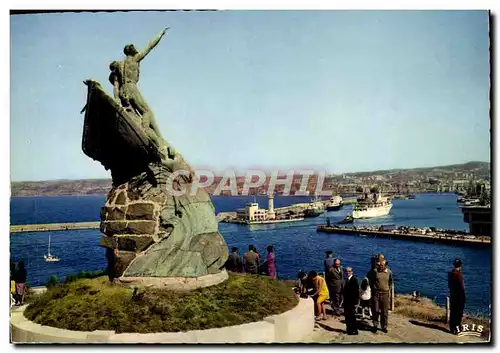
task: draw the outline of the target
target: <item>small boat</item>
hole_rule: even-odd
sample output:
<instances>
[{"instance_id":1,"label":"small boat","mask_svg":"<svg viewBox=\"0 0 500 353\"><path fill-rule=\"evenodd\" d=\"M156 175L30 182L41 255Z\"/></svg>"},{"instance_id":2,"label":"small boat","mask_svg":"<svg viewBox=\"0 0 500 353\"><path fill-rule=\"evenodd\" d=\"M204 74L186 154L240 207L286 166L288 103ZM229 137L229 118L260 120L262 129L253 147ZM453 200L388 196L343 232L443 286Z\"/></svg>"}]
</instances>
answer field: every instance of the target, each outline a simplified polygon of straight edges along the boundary
<instances>
[{"instance_id":1,"label":"small boat","mask_svg":"<svg viewBox=\"0 0 500 353\"><path fill-rule=\"evenodd\" d=\"M441 207L437 207L437 210L441 210Z\"/></svg>"},{"instance_id":2,"label":"small boat","mask_svg":"<svg viewBox=\"0 0 500 353\"><path fill-rule=\"evenodd\" d=\"M323 214L324 212L324 210L315 206L313 207L311 207L311 206L304 210L304 217L307 218L317 217Z\"/></svg>"},{"instance_id":3,"label":"small boat","mask_svg":"<svg viewBox=\"0 0 500 353\"><path fill-rule=\"evenodd\" d=\"M329 211L336 211L340 210L343 206L343 198L337 195L336 196L332 196L329 201L326 205L326 210Z\"/></svg>"},{"instance_id":4,"label":"small boat","mask_svg":"<svg viewBox=\"0 0 500 353\"><path fill-rule=\"evenodd\" d=\"M337 224L345 224L352 223L354 222L354 218L352 216L348 216L342 220L337 222Z\"/></svg>"},{"instance_id":5,"label":"small boat","mask_svg":"<svg viewBox=\"0 0 500 353\"><path fill-rule=\"evenodd\" d=\"M478 199L465 199L464 202L464 206L471 206L479 204L480 200Z\"/></svg>"},{"instance_id":6,"label":"small boat","mask_svg":"<svg viewBox=\"0 0 500 353\"><path fill-rule=\"evenodd\" d=\"M50 253L51 235L49 232L48 254L43 256L46 262L56 262L60 261L60 259Z\"/></svg>"},{"instance_id":7,"label":"small boat","mask_svg":"<svg viewBox=\"0 0 500 353\"><path fill-rule=\"evenodd\" d=\"M318 197L315 197L304 211L304 217L307 218L317 217L323 214L325 210L324 209L319 201L320 201Z\"/></svg>"},{"instance_id":8,"label":"small boat","mask_svg":"<svg viewBox=\"0 0 500 353\"><path fill-rule=\"evenodd\" d=\"M408 199L414 199L417 197L415 195L411 194L412 195L408 195Z\"/></svg>"}]
</instances>

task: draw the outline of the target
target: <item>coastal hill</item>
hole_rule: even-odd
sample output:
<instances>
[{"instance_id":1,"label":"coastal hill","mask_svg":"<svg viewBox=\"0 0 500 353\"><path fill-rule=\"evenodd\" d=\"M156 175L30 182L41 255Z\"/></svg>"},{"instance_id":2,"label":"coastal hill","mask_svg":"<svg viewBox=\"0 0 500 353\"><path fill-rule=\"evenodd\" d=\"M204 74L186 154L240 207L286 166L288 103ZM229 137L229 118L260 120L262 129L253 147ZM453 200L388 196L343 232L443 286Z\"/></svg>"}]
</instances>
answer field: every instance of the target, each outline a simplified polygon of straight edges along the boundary
<instances>
[{"instance_id":1,"label":"coastal hill","mask_svg":"<svg viewBox=\"0 0 500 353\"><path fill-rule=\"evenodd\" d=\"M42 181L14 182L11 183L11 196L52 196L75 195L104 195L108 193L111 188L112 183L111 179L85 179L83 180L64 180Z\"/></svg>"},{"instance_id":2,"label":"coastal hill","mask_svg":"<svg viewBox=\"0 0 500 353\"><path fill-rule=\"evenodd\" d=\"M459 164L441 166L400 169L380 170L363 172L349 173L344 173L349 176L354 176L363 177L373 175L380 175L397 173L408 174L424 174L447 173L472 173L480 175L489 174L490 172L490 162L474 161L470 161L470 162Z\"/></svg>"},{"instance_id":3,"label":"coastal hill","mask_svg":"<svg viewBox=\"0 0 500 353\"><path fill-rule=\"evenodd\" d=\"M346 173L342 175L328 176L325 181L325 185L332 183L341 183L346 178L351 182L358 182L360 185L366 183L366 179L373 177L382 178L386 177L389 178L388 183L395 182L401 183L413 180L431 179L436 180L463 179L472 177L477 178L489 178L490 172L490 162L481 162L473 161L467 163L433 167L404 169L382 170L367 172ZM11 182L11 196L51 196L74 195L104 195L108 193L112 184L111 179L85 179L81 180L63 180L39 181ZM301 175L298 175L293 178L294 180L291 193L300 188ZM312 193L315 189L317 180L313 175L309 180L308 190ZM207 192L212 194L222 177L216 177L212 186L206 188ZM237 177L238 191L241 192L245 177ZM256 193L263 193L269 181L269 176L267 182ZM277 190L279 193L279 186Z\"/></svg>"}]
</instances>

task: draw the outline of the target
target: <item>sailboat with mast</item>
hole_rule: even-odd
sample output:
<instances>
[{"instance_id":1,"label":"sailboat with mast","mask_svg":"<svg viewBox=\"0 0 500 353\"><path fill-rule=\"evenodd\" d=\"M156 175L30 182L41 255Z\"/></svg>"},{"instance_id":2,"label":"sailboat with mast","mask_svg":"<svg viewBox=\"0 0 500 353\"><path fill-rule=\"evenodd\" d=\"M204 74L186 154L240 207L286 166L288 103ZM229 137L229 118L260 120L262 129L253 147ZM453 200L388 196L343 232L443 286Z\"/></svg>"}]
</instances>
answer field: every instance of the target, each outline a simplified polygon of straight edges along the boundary
<instances>
[{"instance_id":1,"label":"sailboat with mast","mask_svg":"<svg viewBox=\"0 0 500 353\"><path fill-rule=\"evenodd\" d=\"M48 254L44 256L46 262L57 262L61 260L57 257L51 254L50 250L51 242L51 234L49 231L49 237L48 250Z\"/></svg>"}]
</instances>

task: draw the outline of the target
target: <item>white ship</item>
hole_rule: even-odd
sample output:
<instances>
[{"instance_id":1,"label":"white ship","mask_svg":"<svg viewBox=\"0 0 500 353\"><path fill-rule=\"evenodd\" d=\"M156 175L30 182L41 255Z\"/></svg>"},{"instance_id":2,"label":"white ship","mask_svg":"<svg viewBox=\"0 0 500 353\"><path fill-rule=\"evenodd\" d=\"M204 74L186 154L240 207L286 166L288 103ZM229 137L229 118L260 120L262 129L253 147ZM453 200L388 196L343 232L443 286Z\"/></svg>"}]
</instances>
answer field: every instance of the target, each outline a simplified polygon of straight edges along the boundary
<instances>
[{"instance_id":1,"label":"white ship","mask_svg":"<svg viewBox=\"0 0 500 353\"><path fill-rule=\"evenodd\" d=\"M363 198L359 198L356 204L353 209L352 217L355 219L366 218L378 217L388 215L392 207L392 203L390 201L387 197L382 197L380 193L378 194L374 194L372 198L367 195Z\"/></svg>"},{"instance_id":2,"label":"white ship","mask_svg":"<svg viewBox=\"0 0 500 353\"><path fill-rule=\"evenodd\" d=\"M339 195L335 195L330 198L328 203L326 205L326 210L329 211L337 211L341 209L343 205L343 199Z\"/></svg>"}]
</instances>

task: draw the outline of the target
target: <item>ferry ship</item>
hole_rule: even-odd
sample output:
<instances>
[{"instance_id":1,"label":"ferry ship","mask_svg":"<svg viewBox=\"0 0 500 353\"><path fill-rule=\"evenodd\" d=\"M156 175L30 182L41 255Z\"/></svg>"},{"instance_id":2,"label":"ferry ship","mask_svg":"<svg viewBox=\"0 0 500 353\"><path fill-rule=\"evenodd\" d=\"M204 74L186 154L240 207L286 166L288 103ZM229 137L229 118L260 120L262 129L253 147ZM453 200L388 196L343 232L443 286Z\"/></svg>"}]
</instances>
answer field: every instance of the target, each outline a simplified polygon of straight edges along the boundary
<instances>
[{"instance_id":1,"label":"ferry ship","mask_svg":"<svg viewBox=\"0 0 500 353\"><path fill-rule=\"evenodd\" d=\"M380 193L376 194L373 194L373 197L369 197L366 193L365 196L366 197L358 198L357 202L353 209L352 217L355 219L377 217L384 216L389 214L392 207L392 203L390 201L387 197L382 197Z\"/></svg>"},{"instance_id":2,"label":"ferry ship","mask_svg":"<svg viewBox=\"0 0 500 353\"><path fill-rule=\"evenodd\" d=\"M329 211L337 211L341 209L343 205L343 200L341 196L335 195L336 196L332 196L329 201L326 205L326 210Z\"/></svg>"}]
</instances>

